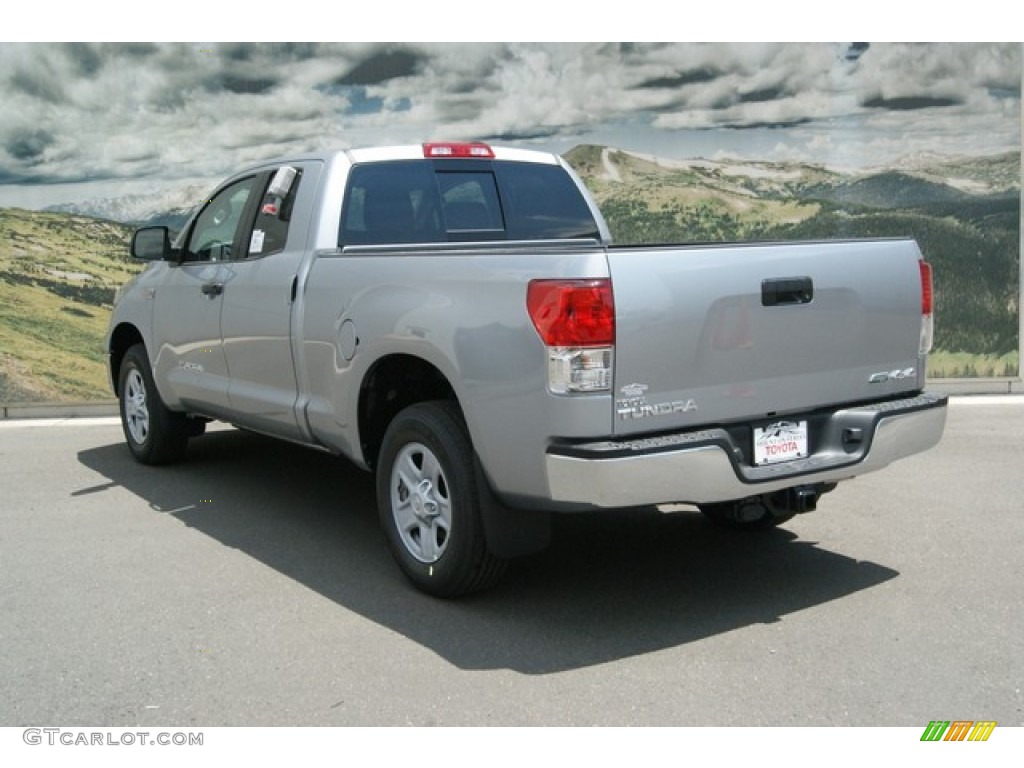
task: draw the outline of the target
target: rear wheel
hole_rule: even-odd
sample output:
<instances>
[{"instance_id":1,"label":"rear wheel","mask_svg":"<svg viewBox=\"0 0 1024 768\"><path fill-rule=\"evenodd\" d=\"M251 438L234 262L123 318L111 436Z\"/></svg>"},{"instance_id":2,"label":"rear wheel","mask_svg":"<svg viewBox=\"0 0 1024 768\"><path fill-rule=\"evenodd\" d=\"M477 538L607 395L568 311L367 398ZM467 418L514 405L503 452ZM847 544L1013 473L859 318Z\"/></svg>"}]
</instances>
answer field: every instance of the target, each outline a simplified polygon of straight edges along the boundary
<instances>
[{"instance_id":1,"label":"rear wheel","mask_svg":"<svg viewBox=\"0 0 1024 768\"><path fill-rule=\"evenodd\" d=\"M377 495L380 519L392 554L405 575L422 591L440 597L454 597L491 587L505 571L506 561L491 554L486 544L480 509L480 494L474 472L474 453L460 413L454 404L444 401L415 404L400 412L388 427L382 444L377 471Z\"/></svg>"},{"instance_id":2,"label":"rear wheel","mask_svg":"<svg viewBox=\"0 0 1024 768\"><path fill-rule=\"evenodd\" d=\"M119 402L122 425L127 443L134 457L141 463L154 465L169 463L180 460L184 456L190 431L187 415L171 411L165 407L155 386L145 347L140 343L130 348L123 357L119 373Z\"/></svg>"}]
</instances>

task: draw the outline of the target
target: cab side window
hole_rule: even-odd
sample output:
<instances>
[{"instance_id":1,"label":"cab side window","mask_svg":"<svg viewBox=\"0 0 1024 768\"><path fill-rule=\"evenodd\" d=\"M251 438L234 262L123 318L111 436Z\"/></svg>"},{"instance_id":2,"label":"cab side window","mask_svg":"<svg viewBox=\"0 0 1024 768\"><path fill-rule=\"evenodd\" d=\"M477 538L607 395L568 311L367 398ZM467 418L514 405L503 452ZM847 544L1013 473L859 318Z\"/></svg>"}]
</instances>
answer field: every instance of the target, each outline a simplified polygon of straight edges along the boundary
<instances>
[{"instance_id":1,"label":"cab side window","mask_svg":"<svg viewBox=\"0 0 1024 768\"><path fill-rule=\"evenodd\" d=\"M258 177L250 177L231 184L216 194L198 216L189 237L184 256L186 261L214 261L227 260L238 256L235 249L243 216Z\"/></svg>"}]
</instances>

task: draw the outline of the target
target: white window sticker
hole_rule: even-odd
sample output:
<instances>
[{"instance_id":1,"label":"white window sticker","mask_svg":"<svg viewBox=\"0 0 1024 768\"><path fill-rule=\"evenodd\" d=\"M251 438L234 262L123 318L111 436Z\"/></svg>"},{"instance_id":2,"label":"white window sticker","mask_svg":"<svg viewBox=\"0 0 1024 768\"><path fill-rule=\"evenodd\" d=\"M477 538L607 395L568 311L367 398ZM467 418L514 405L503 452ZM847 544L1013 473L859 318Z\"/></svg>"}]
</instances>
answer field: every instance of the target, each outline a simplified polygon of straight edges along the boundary
<instances>
[{"instance_id":1,"label":"white window sticker","mask_svg":"<svg viewBox=\"0 0 1024 768\"><path fill-rule=\"evenodd\" d=\"M249 249L249 253L261 253L263 248L265 234L263 230L255 229L252 233Z\"/></svg>"}]
</instances>

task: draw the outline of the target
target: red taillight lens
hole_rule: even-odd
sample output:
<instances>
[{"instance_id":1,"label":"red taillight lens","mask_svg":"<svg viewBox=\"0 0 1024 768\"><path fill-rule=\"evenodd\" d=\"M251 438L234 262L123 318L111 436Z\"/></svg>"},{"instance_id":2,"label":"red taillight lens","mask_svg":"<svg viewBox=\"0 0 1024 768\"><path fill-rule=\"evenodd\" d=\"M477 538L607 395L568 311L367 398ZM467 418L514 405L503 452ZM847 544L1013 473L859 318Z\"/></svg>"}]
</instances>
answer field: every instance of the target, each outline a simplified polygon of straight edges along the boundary
<instances>
[{"instance_id":1,"label":"red taillight lens","mask_svg":"<svg viewBox=\"0 0 1024 768\"><path fill-rule=\"evenodd\" d=\"M932 349L934 334L933 305L933 291L932 268L925 260L919 260L921 287L921 327L919 353L923 355L928 353Z\"/></svg>"},{"instance_id":2,"label":"red taillight lens","mask_svg":"<svg viewBox=\"0 0 1024 768\"><path fill-rule=\"evenodd\" d=\"M425 158L439 158L443 157L454 158L481 158L490 159L494 158L494 152L490 146L481 142L429 142L422 145Z\"/></svg>"},{"instance_id":3,"label":"red taillight lens","mask_svg":"<svg viewBox=\"0 0 1024 768\"><path fill-rule=\"evenodd\" d=\"M919 261L921 285L922 307L922 315L933 315L933 288L932 269L930 264L923 260Z\"/></svg>"},{"instance_id":4,"label":"red taillight lens","mask_svg":"<svg viewBox=\"0 0 1024 768\"><path fill-rule=\"evenodd\" d=\"M529 283L527 295L527 306L530 317L541 338L548 347L560 347L608 346L614 344L615 329L613 296L610 279L586 280L534 280Z\"/></svg>"}]
</instances>

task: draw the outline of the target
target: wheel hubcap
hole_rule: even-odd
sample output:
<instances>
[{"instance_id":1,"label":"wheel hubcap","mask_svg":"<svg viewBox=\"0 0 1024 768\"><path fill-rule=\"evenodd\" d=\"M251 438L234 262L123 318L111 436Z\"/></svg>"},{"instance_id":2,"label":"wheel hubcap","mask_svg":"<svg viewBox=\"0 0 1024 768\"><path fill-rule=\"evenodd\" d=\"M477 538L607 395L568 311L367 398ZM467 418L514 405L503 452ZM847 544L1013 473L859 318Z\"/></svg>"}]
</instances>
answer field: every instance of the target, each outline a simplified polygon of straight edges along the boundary
<instances>
[{"instance_id":1,"label":"wheel hubcap","mask_svg":"<svg viewBox=\"0 0 1024 768\"><path fill-rule=\"evenodd\" d=\"M451 524L451 500L448 483L439 460L430 449L420 443L411 443L403 448L396 457L391 474L391 509L400 538L407 551L421 563L434 563L442 556L448 544Z\"/></svg>"},{"instance_id":2,"label":"wheel hubcap","mask_svg":"<svg viewBox=\"0 0 1024 768\"><path fill-rule=\"evenodd\" d=\"M149 415L148 411L145 384L141 374L138 370L133 369L128 375L125 382L124 403L124 417L126 427L134 442L141 444L145 442L149 433Z\"/></svg>"}]
</instances>

